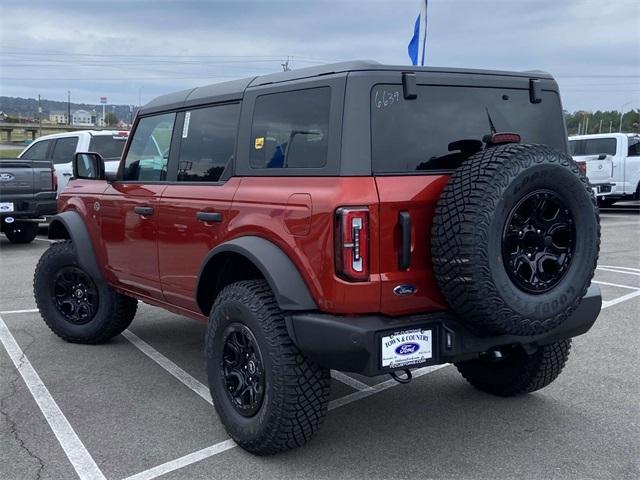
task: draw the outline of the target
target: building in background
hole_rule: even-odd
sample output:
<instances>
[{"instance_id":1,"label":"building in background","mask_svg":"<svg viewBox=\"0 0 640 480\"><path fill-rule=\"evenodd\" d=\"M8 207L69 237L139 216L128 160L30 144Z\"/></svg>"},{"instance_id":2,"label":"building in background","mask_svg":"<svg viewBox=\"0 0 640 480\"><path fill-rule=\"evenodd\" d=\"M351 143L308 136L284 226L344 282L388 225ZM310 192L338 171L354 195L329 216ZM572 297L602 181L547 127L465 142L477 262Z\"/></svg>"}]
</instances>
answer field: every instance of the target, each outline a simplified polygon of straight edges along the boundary
<instances>
[{"instance_id":1,"label":"building in background","mask_svg":"<svg viewBox=\"0 0 640 480\"><path fill-rule=\"evenodd\" d=\"M59 111L51 111L49 114L49 121L56 124L67 124L68 122L68 117L67 112Z\"/></svg>"},{"instance_id":2,"label":"building in background","mask_svg":"<svg viewBox=\"0 0 640 480\"><path fill-rule=\"evenodd\" d=\"M77 126L94 126L95 122L95 113L93 116L91 112L84 110L76 110L72 112L72 125Z\"/></svg>"}]
</instances>

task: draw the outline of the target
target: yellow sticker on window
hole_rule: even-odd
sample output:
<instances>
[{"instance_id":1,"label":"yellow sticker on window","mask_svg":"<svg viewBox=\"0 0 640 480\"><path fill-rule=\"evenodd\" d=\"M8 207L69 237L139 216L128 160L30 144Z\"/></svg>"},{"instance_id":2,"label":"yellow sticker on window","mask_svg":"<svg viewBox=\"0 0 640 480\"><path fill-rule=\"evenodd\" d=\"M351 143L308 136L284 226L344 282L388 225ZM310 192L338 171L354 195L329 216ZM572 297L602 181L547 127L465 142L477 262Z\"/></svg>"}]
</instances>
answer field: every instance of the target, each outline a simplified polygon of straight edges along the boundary
<instances>
[{"instance_id":1,"label":"yellow sticker on window","mask_svg":"<svg viewBox=\"0 0 640 480\"><path fill-rule=\"evenodd\" d=\"M256 137L255 139L254 146L256 150L262 149L264 146L264 137Z\"/></svg>"}]
</instances>

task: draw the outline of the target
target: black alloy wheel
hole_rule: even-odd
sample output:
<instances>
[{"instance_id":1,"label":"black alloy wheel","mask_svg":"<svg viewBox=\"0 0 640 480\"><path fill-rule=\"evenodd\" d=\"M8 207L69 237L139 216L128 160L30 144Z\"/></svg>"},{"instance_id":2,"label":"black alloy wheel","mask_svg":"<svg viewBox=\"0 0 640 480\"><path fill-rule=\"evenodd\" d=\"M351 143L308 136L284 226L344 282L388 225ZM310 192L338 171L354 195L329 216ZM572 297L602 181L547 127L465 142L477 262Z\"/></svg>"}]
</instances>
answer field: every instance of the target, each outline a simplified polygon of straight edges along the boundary
<instances>
[{"instance_id":1,"label":"black alloy wheel","mask_svg":"<svg viewBox=\"0 0 640 480\"><path fill-rule=\"evenodd\" d=\"M54 284L53 293L55 305L59 313L67 320L76 325L82 325L91 321L95 315L98 309L98 294L96 286L92 280L84 271L77 267L73 266L65 266L58 271L54 278Z\"/></svg>"},{"instance_id":2,"label":"black alloy wheel","mask_svg":"<svg viewBox=\"0 0 640 480\"><path fill-rule=\"evenodd\" d=\"M224 387L231 402L236 411L245 417L250 417L256 414L263 402L265 389L265 376L262 356L256 340L252 332L245 325L238 323L232 323L226 328L224 335L223 352L220 365Z\"/></svg>"},{"instance_id":3,"label":"black alloy wheel","mask_svg":"<svg viewBox=\"0 0 640 480\"><path fill-rule=\"evenodd\" d=\"M561 281L568 269L574 254L576 239L576 230L573 216L559 195L550 190L541 189L531 192L522 198L512 209L507 218L503 234L502 250L505 268L507 273L516 286L527 293L536 294L544 293L552 289Z\"/></svg>"}]
</instances>

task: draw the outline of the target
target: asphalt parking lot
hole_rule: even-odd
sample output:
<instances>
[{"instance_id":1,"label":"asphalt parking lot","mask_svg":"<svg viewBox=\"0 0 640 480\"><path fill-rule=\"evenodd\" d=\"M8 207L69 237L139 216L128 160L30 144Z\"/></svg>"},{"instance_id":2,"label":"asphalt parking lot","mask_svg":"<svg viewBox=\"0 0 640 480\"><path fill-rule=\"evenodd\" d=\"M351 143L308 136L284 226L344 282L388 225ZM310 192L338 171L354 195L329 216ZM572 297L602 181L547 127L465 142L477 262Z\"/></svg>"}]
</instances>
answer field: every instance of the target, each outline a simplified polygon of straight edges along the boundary
<instances>
[{"instance_id":1,"label":"asphalt parking lot","mask_svg":"<svg viewBox=\"0 0 640 480\"><path fill-rule=\"evenodd\" d=\"M399 385L388 377L368 379L334 372L331 411L317 437L305 447L273 457L257 458L234 446L216 416L207 390L202 351L204 325L143 304L129 331L104 346L69 345L53 335L41 321L32 296L32 277L36 262L49 243L43 236L29 245L11 245L3 235L0 239L0 378L0 479L35 479L104 478L111 479L194 478L232 479L329 478L476 479L495 478L640 479L640 215L607 210L602 216L602 249L595 281L601 286L605 307L590 333L575 340L567 367L557 381L542 391L515 399L495 398L477 391L464 382L453 366L422 369L410 385Z\"/></svg>"}]
</instances>

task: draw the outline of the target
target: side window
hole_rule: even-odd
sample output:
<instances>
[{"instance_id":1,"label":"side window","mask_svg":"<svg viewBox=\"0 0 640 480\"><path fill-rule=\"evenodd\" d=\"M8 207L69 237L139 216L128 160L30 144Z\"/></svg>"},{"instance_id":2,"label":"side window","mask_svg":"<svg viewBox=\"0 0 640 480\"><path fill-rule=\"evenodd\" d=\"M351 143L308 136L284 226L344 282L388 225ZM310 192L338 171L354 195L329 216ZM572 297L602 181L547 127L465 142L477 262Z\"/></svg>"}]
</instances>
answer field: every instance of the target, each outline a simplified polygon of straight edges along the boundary
<instances>
[{"instance_id":1,"label":"side window","mask_svg":"<svg viewBox=\"0 0 640 480\"><path fill-rule=\"evenodd\" d=\"M233 160L240 107L238 103L198 109L186 112L181 141L177 181L189 182L200 181L213 182L218 181L225 167Z\"/></svg>"},{"instance_id":2,"label":"side window","mask_svg":"<svg viewBox=\"0 0 640 480\"><path fill-rule=\"evenodd\" d=\"M636 138L630 137L628 139L628 156L640 156L640 138Z\"/></svg>"},{"instance_id":3,"label":"side window","mask_svg":"<svg viewBox=\"0 0 640 480\"><path fill-rule=\"evenodd\" d=\"M71 137L67 138L61 138L57 139L54 148L52 158L54 164L62 164L71 163L74 155L75 154L78 141L78 137Z\"/></svg>"},{"instance_id":4,"label":"side window","mask_svg":"<svg viewBox=\"0 0 640 480\"><path fill-rule=\"evenodd\" d=\"M252 128L250 164L252 168L321 168L326 164L327 158L331 90L329 86L309 89L263 95L256 98Z\"/></svg>"},{"instance_id":5,"label":"side window","mask_svg":"<svg viewBox=\"0 0 640 480\"><path fill-rule=\"evenodd\" d=\"M176 113L169 113L144 118L140 120L134 133L125 161L123 179L127 181L161 181L166 179L168 158L171 143L171 139Z\"/></svg>"},{"instance_id":6,"label":"side window","mask_svg":"<svg viewBox=\"0 0 640 480\"><path fill-rule=\"evenodd\" d=\"M44 140L35 143L28 148L21 158L27 160L45 160L47 153L51 140Z\"/></svg>"}]
</instances>

